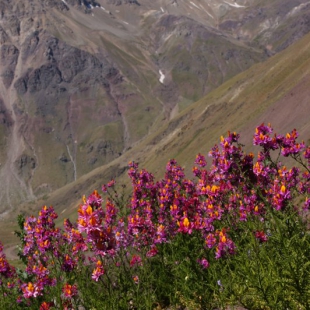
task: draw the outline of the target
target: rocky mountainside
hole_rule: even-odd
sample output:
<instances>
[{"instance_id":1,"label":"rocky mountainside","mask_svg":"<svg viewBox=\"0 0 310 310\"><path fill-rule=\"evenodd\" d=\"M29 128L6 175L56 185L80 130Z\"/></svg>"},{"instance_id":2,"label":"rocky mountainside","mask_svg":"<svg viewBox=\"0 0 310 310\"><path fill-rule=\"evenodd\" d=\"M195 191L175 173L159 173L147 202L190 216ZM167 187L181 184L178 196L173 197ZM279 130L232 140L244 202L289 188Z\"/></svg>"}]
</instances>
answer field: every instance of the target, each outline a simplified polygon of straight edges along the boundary
<instances>
[{"instance_id":1,"label":"rocky mountainside","mask_svg":"<svg viewBox=\"0 0 310 310\"><path fill-rule=\"evenodd\" d=\"M243 1L221 0L63 0L0 0L0 132L0 178L1 214L25 202L35 201L40 198L47 199L52 192L82 177L87 173L118 158L123 158L126 153L140 144L143 138L153 135L199 99L226 81L255 64L282 50L309 32L310 5L304 0Z\"/></svg>"}]
</instances>

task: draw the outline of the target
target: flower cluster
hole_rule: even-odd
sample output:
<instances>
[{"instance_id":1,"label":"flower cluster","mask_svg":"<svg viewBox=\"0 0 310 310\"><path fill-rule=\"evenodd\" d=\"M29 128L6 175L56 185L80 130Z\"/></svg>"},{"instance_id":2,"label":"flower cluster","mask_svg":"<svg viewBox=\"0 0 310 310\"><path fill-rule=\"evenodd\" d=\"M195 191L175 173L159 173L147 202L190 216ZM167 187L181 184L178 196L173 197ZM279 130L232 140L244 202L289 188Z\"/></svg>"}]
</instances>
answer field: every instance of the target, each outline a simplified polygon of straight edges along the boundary
<instances>
[{"instance_id":1,"label":"flower cluster","mask_svg":"<svg viewBox=\"0 0 310 310\"><path fill-rule=\"evenodd\" d=\"M53 208L44 206L39 213L38 219L32 216L27 218L24 224L24 246L22 255L27 259L27 264L26 268L27 276L27 282L20 282L20 291L22 295L17 298L22 302L22 297L28 301L28 305L40 296L44 296L47 290L62 284L69 273L74 271L84 262L85 258L83 253L89 249L81 233L77 228L77 225L72 224L69 220L65 220L64 225L64 231L55 226L55 221L58 217ZM40 305L40 309L50 309L54 301L45 301ZM63 300L68 298L69 286L66 286L63 292ZM58 272L63 272L60 278ZM74 285L71 290L74 291L75 287ZM70 303L70 301L66 300L65 303Z\"/></svg>"},{"instance_id":2,"label":"flower cluster","mask_svg":"<svg viewBox=\"0 0 310 310\"><path fill-rule=\"evenodd\" d=\"M102 186L102 191L108 196L105 200L96 190L88 198L84 197L78 211L77 223L73 224L67 219L64 223L64 231L55 226L57 215L52 207L43 206L37 218L31 216L26 219L24 225L24 246L22 254L27 261L26 276L17 282L15 269L9 265L0 247L0 285L5 285L9 288L17 286L18 298L19 302L30 302L45 297L54 287L59 299L40 300L40 309L50 309L62 303L62 308L71 309L72 301L83 300L79 285L74 274L85 270L94 285L108 281L117 290L122 280L118 282L115 275L109 276L109 269L116 266L131 273L130 279L137 286L142 280L139 270L157 257L164 246L172 243L179 238L185 240L192 238L199 241L201 249L194 261L198 268L203 272L210 267L210 256L217 260L224 259L238 252L236 235L246 232L244 223L252 223L250 234L258 246L268 242L269 238L267 232L268 212L285 212L291 207L296 211L295 198L303 199L305 209L310 207L310 147L306 148L303 142L297 143L298 132L294 130L285 136L276 135L272 136L272 128L263 124L256 129L252 144L262 147L255 163L253 153L245 153L240 143L238 134L229 132L227 137L222 137L220 144L213 147L209 154L211 160L210 169L206 168L207 162L203 154L197 154L193 171L195 179L187 179L183 170L174 159L168 162L164 179L155 182L154 176L144 169L140 170L137 163L131 161L128 172L132 186L132 194L126 206L121 204L116 189L117 183L113 180ZM290 156L299 162L299 167L287 168L274 158L273 150L286 157Z\"/></svg>"},{"instance_id":3,"label":"flower cluster","mask_svg":"<svg viewBox=\"0 0 310 310\"><path fill-rule=\"evenodd\" d=\"M3 284L2 279L9 279L14 277L15 275L15 268L9 264L4 253L3 252L3 245L0 243L0 281L1 286Z\"/></svg>"},{"instance_id":4,"label":"flower cluster","mask_svg":"<svg viewBox=\"0 0 310 310\"><path fill-rule=\"evenodd\" d=\"M2 289L2 294L1 298L5 297L9 298L12 294L12 290L14 290L19 284L16 271L14 267L10 265L8 261L7 260L6 256L3 251L3 246L0 242L0 286Z\"/></svg>"},{"instance_id":5,"label":"flower cluster","mask_svg":"<svg viewBox=\"0 0 310 310\"><path fill-rule=\"evenodd\" d=\"M198 233L204 241L205 249L214 249L214 256L218 259L235 253L235 245L229 234L230 227L223 226L228 218L235 224L257 218L258 222L263 222L267 206L271 206L276 210L283 210L293 197L292 191L298 186L301 190L304 181L300 182L300 172L298 168L293 168L289 170L279 162L273 162L270 152L279 149L284 156L295 155L304 148L304 144L295 142L298 135L295 130L285 136L271 136L272 128L263 124L256 129L253 144L263 147L255 164L253 153L245 154L239 141L239 134L229 132L226 138L222 137L220 146L215 146L208 155L212 158L212 164L210 169L206 170L206 158L201 154L197 155L193 172L197 178L197 182L186 178L184 172L175 160L170 160L166 168L165 178L155 183L153 175L144 169L140 170L136 162L129 163L129 169L128 174L131 180L133 188L131 200L127 207L129 211L127 218L118 218L116 207L108 198L105 208L102 208L102 199L95 191L79 209L79 228L81 232L86 232L88 242L97 255L113 255L123 249L130 251L145 248L146 258L156 256L158 252L156 245L169 242L179 234L189 235ZM259 229L255 233L257 240L264 243L267 239L264 232ZM139 256L133 256L130 265L142 264ZM102 187L106 191L114 186L116 182L112 181ZM308 160L310 152L306 151L304 157ZM310 199L306 198L307 205ZM299 190L298 195L303 191Z\"/></svg>"}]
</instances>

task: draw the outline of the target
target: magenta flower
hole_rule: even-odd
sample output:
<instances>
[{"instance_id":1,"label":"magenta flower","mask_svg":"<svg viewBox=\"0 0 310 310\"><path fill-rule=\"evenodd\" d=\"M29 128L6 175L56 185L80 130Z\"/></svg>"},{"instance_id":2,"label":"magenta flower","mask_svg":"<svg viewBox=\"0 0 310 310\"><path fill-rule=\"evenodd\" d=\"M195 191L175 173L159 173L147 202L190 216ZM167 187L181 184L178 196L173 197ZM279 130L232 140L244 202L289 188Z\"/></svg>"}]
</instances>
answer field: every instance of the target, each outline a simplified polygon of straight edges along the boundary
<instances>
[{"instance_id":1,"label":"magenta flower","mask_svg":"<svg viewBox=\"0 0 310 310\"><path fill-rule=\"evenodd\" d=\"M158 250L156 246L154 245L152 245L151 248L146 254L147 257L153 257L157 255L158 254Z\"/></svg>"},{"instance_id":2,"label":"magenta flower","mask_svg":"<svg viewBox=\"0 0 310 310\"><path fill-rule=\"evenodd\" d=\"M63 286L62 290L65 298L71 298L77 295L78 294L77 285L71 285L67 283Z\"/></svg>"},{"instance_id":3,"label":"magenta flower","mask_svg":"<svg viewBox=\"0 0 310 310\"><path fill-rule=\"evenodd\" d=\"M136 275L132 277L135 284L139 284L139 279L138 275Z\"/></svg>"},{"instance_id":4,"label":"magenta flower","mask_svg":"<svg viewBox=\"0 0 310 310\"><path fill-rule=\"evenodd\" d=\"M42 290L43 292L43 287L39 285L36 283L32 284L34 283L29 282L28 284L23 284L21 287L23 294L24 297L28 299L29 298L33 297L35 298L41 295L43 295Z\"/></svg>"},{"instance_id":5,"label":"magenta flower","mask_svg":"<svg viewBox=\"0 0 310 310\"><path fill-rule=\"evenodd\" d=\"M52 302L43 302L40 306L39 310L50 310L54 307L54 303Z\"/></svg>"},{"instance_id":6,"label":"magenta flower","mask_svg":"<svg viewBox=\"0 0 310 310\"><path fill-rule=\"evenodd\" d=\"M209 266L209 262L204 258L200 259L198 259L197 262L201 265L203 269L207 269Z\"/></svg>"},{"instance_id":7,"label":"magenta flower","mask_svg":"<svg viewBox=\"0 0 310 310\"><path fill-rule=\"evenodd\" d=\"M105 272L103 266L102 267L102 263L99 259L96 264L96 268L93 270L92 275L92 279L97 282L98 282L99 278L103 275L104 275Z\"/></svg>"},{"instance_id":8,"label":"magenta flower","mask_svg":"<svg viewBox=\"0 0 310 310\"><path fill-rule=\"evenodd\" d=\"M205 241L206 244L208 248L213 248L215 245L217 240L216 239L213 233L209 233L206 238Z\"/></svg>"},{"instance_id":9,"label":"magenta flower","mask_svg":"<svg viewBox=\"0 0 310 310\"><path fill-rule=\"evenodd\" d=\"M266 126L263 124L262 124L256 128L256 131L253 139L253 143L254 145L258 145L266 147L270 147L272 144L272 139L269 134L273 133L272 132L272 128L270 126Z\"/></svg>"},{"instance_id":10,"label":"magenta flower","mask_svg":"<svg viewBox=\"0 0 310 310\"><path fill-rule=\"evenodd\" d=\"M184 216L184 217L180 219L182 220L178 222L179 227L178 232L186 233L191 234L193 230L193 225L194 227L193 223L190 222L188 218L189 217Z\"/></svg>"},{"instance_id":11,"label":"magenta flower","mask_svg":"<svg viewBox=\"0 0 310 310\"><path fill-rule=\"evenodd\" d=\"M201 167L205 167L206 165L206 160L204 156L203 155L199 153L196 157L195 163Z\"/></svg>"},{"instance_id":12,"label":"magenta flower","mask_svg":"<svg viewBox=\"0 0 310 310\"><path fill-rule=\"evenodd\" d=\"M264 231L256 231L255 234L255 238L261 243L267 242L268 238L266 234L265 235Z\"/></svg>"},{"instance_id":13,"label":"magenta flower","mask_svg":"<svg viewBox=\"0 0 310 310\"><path fill-rule=\"evenodd\" d=\"M142 266L142 261L141 257L137 255L133 255L131 260L130 261L130 267L138 266Z\"/></svg>"}]
</instances>

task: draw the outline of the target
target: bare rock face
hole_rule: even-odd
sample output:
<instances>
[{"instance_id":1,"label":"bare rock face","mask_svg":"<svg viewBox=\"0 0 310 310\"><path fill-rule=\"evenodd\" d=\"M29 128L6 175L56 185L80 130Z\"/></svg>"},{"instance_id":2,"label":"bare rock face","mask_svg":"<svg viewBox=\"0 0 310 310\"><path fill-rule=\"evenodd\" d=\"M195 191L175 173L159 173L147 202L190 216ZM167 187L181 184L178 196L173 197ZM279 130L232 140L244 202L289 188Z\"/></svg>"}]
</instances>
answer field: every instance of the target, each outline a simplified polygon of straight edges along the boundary
<instances>
[{"instance_id":1,"label":"bare rock face","mask_svg":"<svg viewBox=\"0 0 310 310\"><path fill-rule=\"evenodd\" d=\"M133 4L139 6L140 6L140 3L136 0L107 0L108 5L109 4L112 4L118 6L122 5L123 4Z\"/></svg>"},{"instance_id":2,"label":"bare rock face","mask_svg":"<svg viewBox=\"0 0 310 310\"><path fill-rule=\"evenodd\" d=\"M49 96L60 91L62 86L61 83L81 83L85 82L90 85L98 83L104 86L109 84L108 80L119 79L117 70L104 59L99 60L94 56L82 50L72 47L61 41L48 35L41 37L41 44L37 35L33 34L25 42L23 50L23 58L26 62L36 48L44 53L45 63L36 69L30 69L15 82L14 86L18 94L22 95L28 92L33 93L44 91Z\"/></svg>"},{"instance_id":3,"label":"bare rock face","mask_svg":"<svg viewBox=\"0 0 310 310\"><path fill-rule=\"evenodd\" d=\"M73 6L77 6L84 5L88 7L91 5L93 6L97 6L99 4L94 0L68 0L64 1L50 0L45 0L44 3L46 6L53 7L62 8L64 4L65 5L68 4Z\"/></svg>"},{"instance_id":4,"label":"bare rock face","mask_svg":"<svg viewBox=\"0 0 310 310\"><path fill-rule=\"evenodd\" d=\"M14 78L14 74L17 62L19 55L19 51L14 45L10 44L2 44L0 50L0 59L1 73L2 81L6 88L8 88L11 84Z\"/></svg>"},{"instance_id":5,"label":"bare rock face","mask_svg":"<svg viewBox=\"0 0 310 310\"><path fill-rule=\"evenodd\" d=\"M3 126L7 131L12 126L13 122L12 118L5 105L2 99L0 99L0 126Z\"/></svg>"},{"instance_id":6,"label":"bare rock face","mask_svg":"<svg viewBox=\"0 0 310 310\"><path fill-rule=\"evenodd\" d=\"M224 16L219 25L219 29L224 32L232 35L242 41L244 41L253 46L265 47L268 54L274 54L284 49L295 42L310 31L310 6L309 2L302 0L276 0L263 4L257 3L248 9L242 14L231 14L231 16Z\"/></svg>"},{"instance_id":7,"label":"bare rock face","mask_svg":"<svg viewBox=\"0 0 310 310\"><path fill-rule=\"evenodd\" d=\"M3 208L45 194L41 184L48 184L43 188L48 191L62 186L94 168L110 161L119 156L124 147L123 137L119 135L113 140L113 135L106 139L110 126L118 133L123 132L123 124L118 105L111 90L123 83L122 73L101 53L93 53L69 44L55 35L43 25L49 24L54 31L57 27L54 20L59 20L59 10L65 15L70 9L89 10L98 5L94 0L74 1L76 0L60 1L49 0L43 1L8 1L0 0L0 76L2 85L0 87L0 143L2 147L0 151L0 178L6 177L6 181L0 184L0 196L3 202ZM88 153L84 148L90 138L97 150L92 154ZM20 194L13 196L14 188L21 188ZM46 167L51 167L50 173L46 173ZM60 160L58 154L64 154ZM97 132L92 136L92 131Z\"/></svg>"},{"instance_id":8,"label":"bare rock face","mask_svg":"<svg viewBox=\"0 0 310 310\"><path fill-rule=\"evenodd\" d=\"M92 5L92 7L101 6L94 0L67 0L69 1L65 1L69 4L73 6L85 6L87 8L91 8Z\"/></svg>"},{"instance_id":9,"label":"bare rock face","mask_svg":"<svg viewBox=\"0 0 310 310\"><path fill-rule=\"evenodd\" d=\"M61 11L68 11L69 9L69 7L64 3L66 2L61 1L49 0L45 0L44 4L48 7L51 8L56 8Z\"/></svg>"}]
</instances>

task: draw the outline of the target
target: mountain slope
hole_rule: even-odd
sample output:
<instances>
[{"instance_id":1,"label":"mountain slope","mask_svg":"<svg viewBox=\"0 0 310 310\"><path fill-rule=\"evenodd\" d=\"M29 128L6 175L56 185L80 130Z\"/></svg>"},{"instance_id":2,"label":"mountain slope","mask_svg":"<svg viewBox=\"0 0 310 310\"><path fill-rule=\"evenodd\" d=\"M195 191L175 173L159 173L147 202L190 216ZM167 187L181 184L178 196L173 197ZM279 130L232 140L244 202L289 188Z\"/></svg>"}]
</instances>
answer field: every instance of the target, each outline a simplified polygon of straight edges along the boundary
<instances>
[{"instance_id":1,"label":"mountain slope","mask_svg":"<svg viewBox=\"0 0 310 310\"><path fill-rule=\"evenodd\" d=\"M133 148L117 159L107 165L96 169L75 182L56 191L48 198L40 203L53 204L60 213L64 211L63 216L70 216L75 212L81 196L100 188L102 184L112 178L116 178L119 183L128 183L128 177L126 176L127 162L133 160L159 177L163 174L167 161L172 158L176 158L190 177L194 160L197 153L206 154L219 141L219 137L226 134L228 130L240 132L241 136L241 142L247 145L248 149L253 151L252 144L252 137L255 127L264 122L271 122L276 132L285 133L297 128L305 142L310 140L310 125L308 112L310 107L308 86L310 81L310 33L286 50L271 58L263 63L255 65L246 71L231 79L185 110L156 132L151 134Z\"/></svg>"},{"instance_id":2,"label":"mountain slope","mask_svg":"<svg viewBox=\"0 0 310 310\"><path fill-rule=\"evenodd\" d=\"M37 199L49 197L52 193L77 180L76 185L87 179L84 175L88 173L96 174L102 165L112 165L106 178L123 173L124 167L123 160L142 156L155 169L157 161L163 163L170 157L177 156L185 161L187 145L194 147L201 143L198 124L204 124L203 117L212 122L207 116L212 109L194 102L210 92L232 77L287 46L309 31L307 22L310 8L305 0L263 1L245 0L241 1L221 0L139 0L74 0L14 1L0 0L0 74L2 82L0 86L0 144L0 179L1 214L14 209L21 204L36 204ZM218 108L231 100L236 101L246 88L245 83L238 85L232 84L224 103L212 97L207 100ZM231 123L221 118L231 110L226 107L224 112L219 112L217 123ZM198 111L199 104L204 112Z\"/></svg>"},{"instance_id":3,"label":"mountain slope","mask_svg":"<svg viewBox=\"0 0 310 310\"><path fill-rule=\"evenodd\" d=\"M0 133L1 151L0 178L5 181L0 184L1 212L9 208L13 209L21 202L35 200L75 180L88 172L117 158L135 143L166 122L180 109L199 98L226 79L265 57L265 53L231 42L231 39L219 37L215 30L186 17L160 16L155 18L156 23L147 15L149 2L139 6L136 1L80 1L76 0L64 1L10 1L0 0L0 35L0 73L2 81L0 95L3 124ZM171 40L168 50L164 47L157 58L157 51L163 44L161 35L153 35L163 27L167 27L166 33L173 32L174 27L178 31L176 41ZM212 40L213 44L208 62L203 55L209 51L207 47L199 50L200 40ZM239 64L227 63L224 58L228 50L235 56ZM207 81L203 72L199 73L202 67L207 67L208 75L219 76ZM137 19L132 25L122 19L132 13ZM189 30L192 34L190 39L186 34ZM217 73L218 62L222 72ZM223 54L220 58L216 55L219 51ZM197 74L198 78L189 79ZM182 49L180 53L175 48Z\"/></svg>"}]
</instances>

